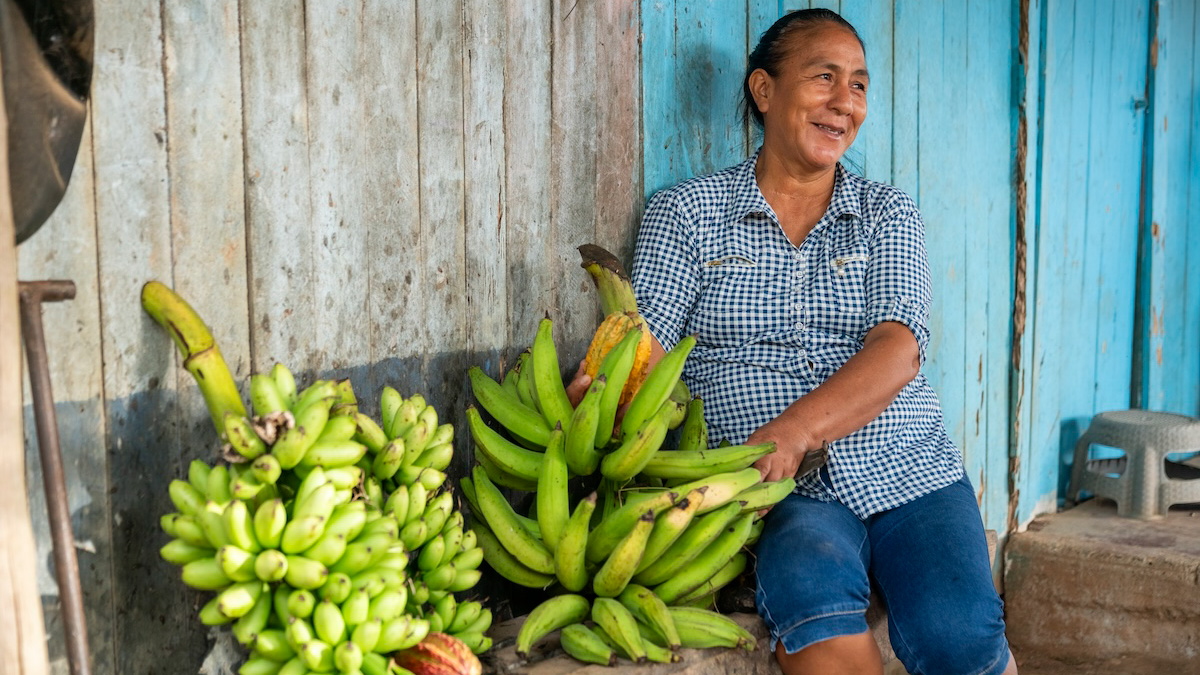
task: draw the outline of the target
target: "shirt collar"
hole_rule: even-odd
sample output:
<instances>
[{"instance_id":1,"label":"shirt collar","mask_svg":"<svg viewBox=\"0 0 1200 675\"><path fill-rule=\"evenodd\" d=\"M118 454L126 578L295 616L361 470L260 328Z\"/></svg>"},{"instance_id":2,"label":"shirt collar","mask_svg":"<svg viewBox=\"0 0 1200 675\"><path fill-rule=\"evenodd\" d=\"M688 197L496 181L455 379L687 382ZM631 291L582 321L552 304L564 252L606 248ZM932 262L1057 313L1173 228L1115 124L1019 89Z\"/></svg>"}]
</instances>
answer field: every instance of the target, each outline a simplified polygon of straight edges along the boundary
<instances>
[{"instance_id":1,"label":"shirt collar","mask_svg":"<svg viewBox=\"0 0 1200 675\"><path fill-rule=\"evenodd\" d=\"M775 219L773 211L756 183L755 172L756 161L761 151L761 145L753 154L736 168L731 188L731 197L726 214L726 222L736 222L753 213L768 214ZM826 220L835 221L847 215L861 219L860 184L862 179L846 170L840 161L835 168L835 186L829 207L822 222Z\"/></svg>"}]
</instances>

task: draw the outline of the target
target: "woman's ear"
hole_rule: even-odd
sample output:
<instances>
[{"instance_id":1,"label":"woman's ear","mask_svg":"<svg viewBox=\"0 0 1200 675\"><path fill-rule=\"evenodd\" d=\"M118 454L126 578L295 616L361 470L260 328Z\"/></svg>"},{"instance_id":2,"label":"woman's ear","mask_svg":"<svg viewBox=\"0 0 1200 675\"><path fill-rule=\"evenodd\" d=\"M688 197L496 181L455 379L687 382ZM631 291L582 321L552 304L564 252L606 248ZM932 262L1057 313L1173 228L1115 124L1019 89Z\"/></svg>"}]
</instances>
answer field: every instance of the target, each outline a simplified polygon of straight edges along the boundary
<instances>
[{"instance_id":1,"label":"woman's ear","mask_svg":"<svg viewBox=\"0 0 1200 675\"><path fill-rule=\"evenodd\" d=\"M773 80L769 74L764 70L760 68L751 72L748 79L749 90L760 113L766 113L768 108L770 98L773 88Z\"/></svg>"}]
</instances>

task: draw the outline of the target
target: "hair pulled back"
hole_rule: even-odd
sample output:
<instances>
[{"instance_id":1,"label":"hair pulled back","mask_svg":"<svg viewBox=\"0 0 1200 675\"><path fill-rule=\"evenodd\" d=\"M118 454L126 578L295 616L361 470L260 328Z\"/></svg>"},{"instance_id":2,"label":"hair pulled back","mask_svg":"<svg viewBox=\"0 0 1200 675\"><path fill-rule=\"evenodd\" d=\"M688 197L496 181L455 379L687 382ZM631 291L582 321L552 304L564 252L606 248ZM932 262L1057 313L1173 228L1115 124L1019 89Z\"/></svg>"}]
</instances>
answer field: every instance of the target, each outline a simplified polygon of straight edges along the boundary
<instances>
[{"instance_id":1,"label":"hair pulled back","mask_svg":"<svg viewBox=\"0 0 1200 675\"><path fill-rule=\"evenodd\" d=\"M752 119L759 128L763 128L763 116L756 103L750 90L749 81L750 74L760 68L773 77L777 77L782 63L789 55L792 45L790 39L795 33L823 24L832 24L849 30L855 37L865 52L865 45L854 27L839 14L829 9L817 8L797 10L784 15L762 34L754 50L750 53L743 81L741 106L743 121L748 123Z\"/></svg>"}]
</instances>

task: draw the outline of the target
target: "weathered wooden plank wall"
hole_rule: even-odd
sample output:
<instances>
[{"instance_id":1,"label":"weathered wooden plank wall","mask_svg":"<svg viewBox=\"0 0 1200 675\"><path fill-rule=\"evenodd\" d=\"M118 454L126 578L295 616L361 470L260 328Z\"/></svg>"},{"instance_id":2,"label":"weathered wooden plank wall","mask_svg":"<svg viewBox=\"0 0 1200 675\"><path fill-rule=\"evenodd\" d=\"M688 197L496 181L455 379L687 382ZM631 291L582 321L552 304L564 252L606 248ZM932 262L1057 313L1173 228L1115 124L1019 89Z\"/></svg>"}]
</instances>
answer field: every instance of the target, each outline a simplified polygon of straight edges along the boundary
<instances>
[{"instance_id":1,"label":"weathered wooden plank wall","mask_svg":"<svg viewBox=\"0 0 1200 675\"><path fill-rule=\"evenodd\" d=\"M925 371L942 398L948 432L961 445L989 527L1005 530L1007 519L1009 325L1012 289L1011 216L1013 209L1011 67L1013 14L1005 5L853 0L773 3L751 1L736 11L704 3L660 2L643 4L646 189L648 194L689 176L709 172L739 161L758 143L754 131L745 129L736 115L746 55L762 33L782 12L813 6L833 8L854 24L864 40L872 82L868 92L868 117L848 157L867 177L894 184L912 194L923 210L937 301L931 319L934 334Z\"/></svg>"},{"instance_id":2,"label":"weathered wooden plank wall","mask_svg":"<svg viewBox=\"0 0 1200 675\"><path fill-rule=\"evenodd\" d=\"M221 672L233 657L226 641L215 644L194 618L202 595L184 590L175 570L158 559L158 516L170 509L165 487L195 457L213 458L215 440L196 389L177 361L170 340L140 310L140 287L152 278L174 285L209 322L238 381L281 360L303 378L349 376L368 409L384 384L425 395L447 419L461 421L467 365L477 363L495 374L531 341L539 319L550 314L564 359L579 359L598 313L590 281L578 265L577 245L595 240L628 258L642 201L639 6L634 0L590 4L559 0L531 3L311 0L189 2L148 5L121 1L96 6L96 65L90 125L66 199L43 229L18 251L21 279L69 278L78 285L76 300L46 308L48 343L84 582L95 673ZM26 447L41 561L50 558L30 412L27 408ZM49 562L39 570L55 668L65 671ZM470 461L465 442L454 467L461 471Z\"/></svg>"}]
</instances>

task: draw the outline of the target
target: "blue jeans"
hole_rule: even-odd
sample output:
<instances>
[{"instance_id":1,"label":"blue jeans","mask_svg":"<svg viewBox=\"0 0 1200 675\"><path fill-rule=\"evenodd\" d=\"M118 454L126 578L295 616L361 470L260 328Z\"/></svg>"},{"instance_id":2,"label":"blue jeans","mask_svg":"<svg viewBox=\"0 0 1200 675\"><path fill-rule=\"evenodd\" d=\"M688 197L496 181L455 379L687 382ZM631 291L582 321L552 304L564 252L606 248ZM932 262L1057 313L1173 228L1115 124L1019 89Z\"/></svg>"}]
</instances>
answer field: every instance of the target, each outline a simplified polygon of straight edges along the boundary
<instances>
[{"instance_id":1,"label":"blue jeans","mask_svg":"<svg viewBox=\"0 0 1200 675\"><path fill-rule=\"evenodd\" d=\"M857 634L868 630L865 615L873 583L886 602L892 648L912 675L990 674L1004 671L1008 658L1002 603L995 591L982 521L972 486L965 476L957 482L898 507L861 520L839 502L823 503L794 493L770 510L757 550L757 608L771 634L772 651L781 640L787 653L794 653L817 642L837 636Z\"/></svg>"}]
</instances>

